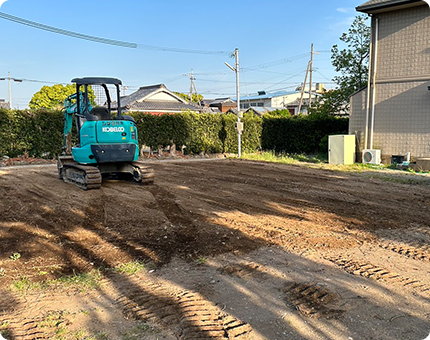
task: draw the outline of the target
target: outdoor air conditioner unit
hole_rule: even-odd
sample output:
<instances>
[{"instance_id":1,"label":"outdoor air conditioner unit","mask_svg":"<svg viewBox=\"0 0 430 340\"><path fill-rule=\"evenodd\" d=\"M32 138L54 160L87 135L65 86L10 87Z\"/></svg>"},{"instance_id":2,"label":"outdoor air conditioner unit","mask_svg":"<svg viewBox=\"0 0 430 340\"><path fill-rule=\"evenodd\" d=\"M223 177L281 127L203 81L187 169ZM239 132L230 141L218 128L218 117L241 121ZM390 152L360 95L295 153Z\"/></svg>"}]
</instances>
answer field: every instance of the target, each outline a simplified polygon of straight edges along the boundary
<instances>
[{"instance_id":1,"label":"outdoor air conditioner unit","mask_svg":"<svg viewBox=\"0 0 430 340\"><path fill-rule=\"evenodd\" d=\"M364 149L363 151L362 160L363 164L378 164L378 166L381 162L381 150L371 149Z\"/></svg>"}]
</instances>

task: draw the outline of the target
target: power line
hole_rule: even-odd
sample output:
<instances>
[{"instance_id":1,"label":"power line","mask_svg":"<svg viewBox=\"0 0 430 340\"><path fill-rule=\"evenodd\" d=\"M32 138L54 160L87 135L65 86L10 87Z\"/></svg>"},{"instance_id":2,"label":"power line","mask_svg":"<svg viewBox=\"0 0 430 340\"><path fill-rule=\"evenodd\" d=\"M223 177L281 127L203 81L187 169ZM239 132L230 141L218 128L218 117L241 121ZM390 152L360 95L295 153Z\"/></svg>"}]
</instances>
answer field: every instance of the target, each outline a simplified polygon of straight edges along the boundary
<instances>
[{"instance_id":1,"label":"power line","mask_svg":"<svg viewBox=\"0 0 430 340\"><path fill-rule=\"evenodd\" d=\"M148 45L136 43L127 42L118 40L108 39L93 36L57 28L21 18L7 14L3 12L0 12L0 18L1 18L31 27L43 30L76 38L95 42L105 44L128 48L142 49L166 52L188 53L192 54L219 55L230 55L230 52L222 51L212 51L188 49L177 48Z\"/></svg>"}]
</instances>

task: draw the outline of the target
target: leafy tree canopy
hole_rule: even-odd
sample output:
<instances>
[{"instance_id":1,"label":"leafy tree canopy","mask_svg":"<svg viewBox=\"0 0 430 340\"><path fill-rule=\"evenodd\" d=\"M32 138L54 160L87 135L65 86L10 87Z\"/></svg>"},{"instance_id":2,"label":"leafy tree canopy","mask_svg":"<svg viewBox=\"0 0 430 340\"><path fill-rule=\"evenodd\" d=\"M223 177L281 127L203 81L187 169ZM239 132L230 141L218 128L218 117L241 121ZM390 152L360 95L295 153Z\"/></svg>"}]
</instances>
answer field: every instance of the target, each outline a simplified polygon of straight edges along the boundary
<instances>
[{"instance_id":1,"label":"leafy tree canopy","mask_svg":"<svg viewBox=\"0 0 430 340\"><path fill-rule=\"evenodd\" d=\"M178 92L174 92L175 94L185 100L190 102L190 101L194 103L198 103L202 101L203 100L203 96L199 94L192 94L192 96L191 101L189 94L186 94Z\"/></svg>"},{"instance_id":2,"label":"leafy tree canopy","mask_svg":"<svg viewBox=\"0 0 430 340\"><path fill-rule=\"evenodd\" d=\"M367 24L368 17L364 15L357 15L347 32L342 34L340 40L345 48L341 49L338 45L334 45L331 50L332 54L331 59L336 71L340 74L335 76L333 80L337 86L335 89L324 92L318 99L315 105L309 109L310 113L325 113L329 114L338 113L344 113L349 111L349 97L355 92L365 86L367 82L371 31L370 27Z\"/></svg>"},{"instance_id":3,"label":"leafy tree canopy","mask_svg":"<svg viewBox=\"0 0 430 340\"><path fill-rule=\"evenodd\" d=\"M63 108L65 99L70 95L76 92L76 85L72 84L66 85L57 84L52 86L44 86L37 92L33 96L28 106L32 109L45 109L60 110ZM88 89L90 102L94 104L95 95L93 90L89 85Z\"/></svg>"},{"instance_id":4,"label":"leafy tree canopy","mask_svg":"<svg viewBox=\"0 0 430 340\"><path fill-rule=\"evenodd\" d=\"M268 113L263 116L271 117L282 118L287 118L291 117L291 115L288 109L276 109L276 110L268 112Z\"/></svg>"},{"instance_id":5,"label":"leafy tree canopy","mask_svg":"<svg viewBox=\"0 0 430 340\"><path fill-rule=\"evenodd\" d=\"M366 23L368 17L364 15L357 15L347 33L343 33L339 40L346 44L346 48L340 49L338 45L334 45L332 49L332 64L335 68L336 72L340 72L340 75L335 77L334 80L338 86L345 90L346 94L350 95L365 86L367 82L370 42L371 29Z\"/></svg>"}]
</instances>

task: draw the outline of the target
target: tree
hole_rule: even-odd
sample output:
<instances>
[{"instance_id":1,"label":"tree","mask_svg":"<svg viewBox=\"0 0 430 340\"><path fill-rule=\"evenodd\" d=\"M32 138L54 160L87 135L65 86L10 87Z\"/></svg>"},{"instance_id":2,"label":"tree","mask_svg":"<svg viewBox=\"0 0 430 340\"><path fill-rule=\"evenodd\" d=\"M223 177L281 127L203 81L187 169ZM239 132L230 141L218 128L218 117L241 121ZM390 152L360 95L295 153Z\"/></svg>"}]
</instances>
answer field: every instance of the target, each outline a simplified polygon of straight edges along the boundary
<instances>
[{"instance_id":1,"label":"tree","mask_svg":"<svg viewBox=\"0 0 430 340\"><path fill-rule=\"evenodd\" d=\"M342 111L349 111L349 97L355 92L365 86L367 82L370 45L371 30L366 22L368 18L364 15L357 15L347 33L343 33L340 39L347 47L341 50L338 45L334 45L331 50L332 54L331 58L332 64L340 75L334 77L333 80L337 86L334 90L325 91L318 99L316 105L310 109L310 113L336 113Z\"/></svg>"},{"instance_id":2,"label":"tree","mask_svg":"<svg viewBox=\"0 0 430 340\"><path fill-rule=\"evenodd\" d=\"M187 101L195 103L199 103L203 100L203 96L199 94L193 93L192 96L191 100L190 100L190 96L187 94L182 93L178 92L174 92L176 95Z\"/></svg>"},{"instance_id":3,"label":"tree","mask_svg":"<svg viewBox=\"0 0 430 340\"><path fill-rule=\"evenodd\" d=\"M37 92L33 96L28 106L32 109L44 109L61 110L64 105L64 100L70 95L76 92L76 86L71 84L64 86L60 84L58 84L51 86L44 86ZM88 89L90 102L93 106L95 103L94 101L95 97L93 89L89 85Z\"/></svg>"},{"instance_id":4,"label":"tree","mask_svg":"<svg viewBox=\"0 0 430 340\"><path fill-rule=\"evenodd\" d=\"M367 82L369 56L371 28L366 24L367 16L363 15L357 15L347 33L344 33L339 39L346 44L347 48L340 50L337 44L332 47L332 64L335 68L336 72L340 72L342 75L334 77L335 83L344 90L346 95L350 95L365 86Z\"/></svg>"},{"instance_id":5,"label":"tree","mask_svg":"<svg viewBox=\"0 0 430 340\"><path fill-rule=\"evenodd\" d=\"M271 111L265 114L265 116L269 116L275 118L290 118L291 116L291 115L288 109L277 109L273 111Z\"/></svg>"}]
</instances>

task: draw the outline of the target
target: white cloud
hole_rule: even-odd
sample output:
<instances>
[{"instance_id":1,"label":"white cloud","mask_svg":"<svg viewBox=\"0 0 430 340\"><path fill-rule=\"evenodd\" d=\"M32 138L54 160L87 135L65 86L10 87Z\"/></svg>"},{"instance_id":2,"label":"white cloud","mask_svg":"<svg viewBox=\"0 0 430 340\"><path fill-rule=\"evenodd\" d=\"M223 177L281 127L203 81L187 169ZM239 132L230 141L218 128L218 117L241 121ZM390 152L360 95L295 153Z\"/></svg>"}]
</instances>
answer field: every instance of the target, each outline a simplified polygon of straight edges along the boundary
<instances>
[{"instance_id":1,"label":"white cloud","mask_svg":"<svg viewBox=\"0 0 430 340\"><path fill-rule=\"evenodd\" d=\"M7 1L8 0L0 0L0 9L1 7L3 4L3 3Z\"/></svg>"},{"instance_id":2,"label":"white cloud","mask_svg":"<svg viewBox=\"0 0 430 340\"><path fill-rule=\"evenodd\" d=\"M347 8L339 7L341 8L337 8L336 11L342 13L351 13L355 11L355 9L353 8ZM430 0L426 0L429 1L430 1Z\"/></svg>"}]
</instances>

